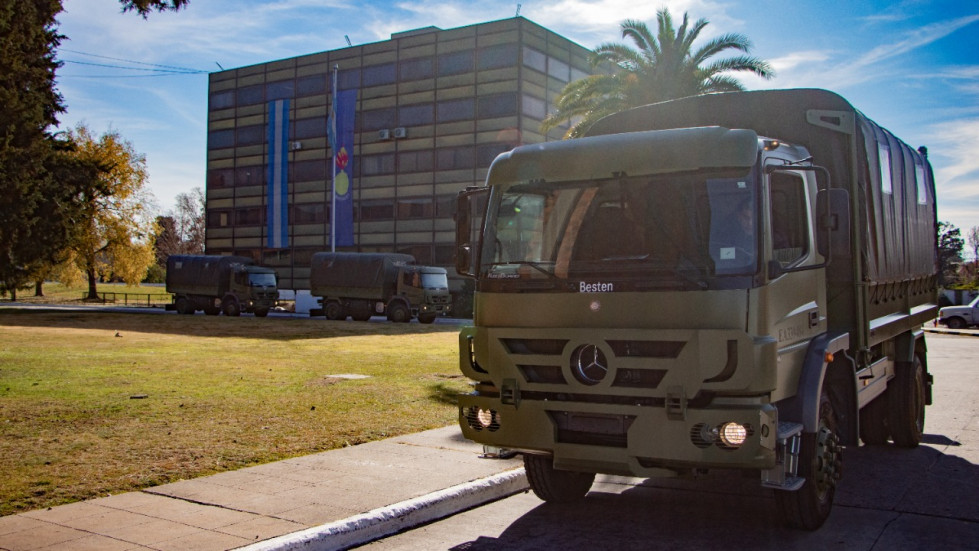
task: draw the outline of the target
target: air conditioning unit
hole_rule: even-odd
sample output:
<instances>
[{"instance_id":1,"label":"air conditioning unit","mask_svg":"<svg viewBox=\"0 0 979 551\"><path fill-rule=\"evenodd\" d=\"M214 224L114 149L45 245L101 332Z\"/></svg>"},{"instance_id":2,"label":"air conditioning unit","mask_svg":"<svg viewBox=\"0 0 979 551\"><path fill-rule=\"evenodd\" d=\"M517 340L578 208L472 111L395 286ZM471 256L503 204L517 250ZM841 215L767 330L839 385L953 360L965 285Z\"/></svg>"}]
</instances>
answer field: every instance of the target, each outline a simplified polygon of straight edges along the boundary
<instances>
[{"instance_id":1,"label":"air conditioning unit","mask_svg":"<svg viewBox=\"0 0 979 551\"><path fill-rule=\"evenodd\" d=\"M387 140L391 138L391 133L389 129L381 129L378 133L379 138L383 140Z\"/></svg>"},{"instance_id":2,"label":"air conditioning unit","mask_svg":"<svg viewBox=\"0 0 979 551\"><path fill-rule=\"evenodd\" d=\"M406 128L402 127L396 127L393 132L394 138L405 138L406 136Z\"/></svg>"}]
</instances>

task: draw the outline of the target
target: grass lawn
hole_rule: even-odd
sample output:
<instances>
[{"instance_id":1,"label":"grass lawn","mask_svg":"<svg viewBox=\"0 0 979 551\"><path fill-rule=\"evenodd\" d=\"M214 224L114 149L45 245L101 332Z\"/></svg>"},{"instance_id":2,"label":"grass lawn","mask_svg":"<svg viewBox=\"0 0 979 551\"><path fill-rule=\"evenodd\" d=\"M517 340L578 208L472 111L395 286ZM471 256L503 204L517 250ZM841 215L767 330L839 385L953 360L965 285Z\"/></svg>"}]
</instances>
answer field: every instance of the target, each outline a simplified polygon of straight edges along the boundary
<instances>
[{"instance_id":1,"label":"grass lawn","mask_svg":"<svg viewBox=\"0 0 979 551\"><path fill-rule=\"evenodd\" d=\"M455 327L415 324L333 322L320 319L184 316L174 314L69 312L0 309L0 515L47 507L452 424L456 420L455 395L469 390L457 367L457 331ZM341 377L348 374L368 376L360 379Z\"/></svg>"}]
</instances>

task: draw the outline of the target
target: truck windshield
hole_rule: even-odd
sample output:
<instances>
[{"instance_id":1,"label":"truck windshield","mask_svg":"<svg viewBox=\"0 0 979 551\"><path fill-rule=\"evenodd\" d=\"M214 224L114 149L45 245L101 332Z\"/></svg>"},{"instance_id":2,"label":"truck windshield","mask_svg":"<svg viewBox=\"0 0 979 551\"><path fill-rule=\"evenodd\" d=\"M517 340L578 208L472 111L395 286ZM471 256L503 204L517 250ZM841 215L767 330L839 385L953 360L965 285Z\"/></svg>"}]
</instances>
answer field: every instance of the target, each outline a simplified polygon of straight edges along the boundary
<instances>
[{"instance_id":1,"label":"truck windshield","mask_svg":"<svg viewBox=\"0 0 979 551\"><path fill-rule=\"evenodd\" d=\"M255 286L272 287L276 286L276 279L274 274L270 273L249 273L249 281L250 285Z\"/></svg>"},{"instance_id":2,"label":"truck windshield","mask_svg":"<svg viewBox=\"0 0 979 551\"><path fill-rule=\"evenodd\" d=\"M555 285L555 289L577 290L576 281L618 282L616 289L693 288L727 288L751 284L743 281L758 272L758 188L755 171L738 177L721 178L669 175L564 183L533 183L512 185L490 205L482 247L480 275L492 287L494 280L511 286L525 280L571 280L572 285Z\"/></svg>"},{"instance_id":3,"label":"truck windshield","mask_svg":"<svg viewBox=\"0 0 979 551\"><path fill-rule=\"evenodd\" d=\"M448 282L446 274L436 273L423 273L421 276L421 287L427 289L448 289Z\"/></svg>"}]
</instances>

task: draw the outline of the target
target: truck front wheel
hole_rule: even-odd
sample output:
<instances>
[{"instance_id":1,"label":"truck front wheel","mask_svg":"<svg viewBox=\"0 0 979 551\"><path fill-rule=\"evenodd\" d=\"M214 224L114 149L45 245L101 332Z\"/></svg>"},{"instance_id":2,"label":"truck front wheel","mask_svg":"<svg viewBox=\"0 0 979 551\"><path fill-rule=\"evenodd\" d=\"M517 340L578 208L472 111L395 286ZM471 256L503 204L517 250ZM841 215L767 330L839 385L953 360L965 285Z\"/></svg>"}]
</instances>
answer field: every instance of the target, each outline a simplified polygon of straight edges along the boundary
<instances>
[{"instance_id":1,"label":"truck front wheel","mask_svg":"<svg viewBox=\"0 0 979 551\"><path fill-rule=\"evenodd\" d=\"M922 439L925 416L925 407L926 399L924 363L916 352L910 369L898 369L889 389L890 399L890 409L888 421L894 443L900 447L911 448L917 447Z\"/></svg>"},{"instance_id":2,"label":"truck front wheel","mask_svg":"<svg viewBox=\"0 0 979 551\"><path fill-rule=\"evenodd\" d=\"M240 306L236 298L232 297L226 297L222 303L222 307L223 311L226 316L235 317L240 316L241 312Z\"/></svg>"},{"instance_id":3,"label":"truck front wheel","mask_svg":"<svg viewBox=\"0 0 979 551\"><path fill-rule=\"evenodd\" d=\"M430 313L424 314L419 314L418 319L420 323L426 324L430 324L434 322L438 314Z\"/></svg>"},{"instance_id":4,"label":"truck front wheel","mask_svg":"<svg viewBox=\"0 0 979 551\"><path fill-rule=\"evenodd\" d=\"M257 317L267 317L269 310L268 308L259 308L254 311L254 315Z\"/></svg>"},{"instance_id":5,"label":"truck front wheel","mask_svg":"<svg viewBox=\"0 0 979 551\"><path fill-rule=\"evenodd\" d=\"M552 458L547 456L524 454L524 465L529 484L535 494L541 499L550 503L565 503L575 501L584 497L591 487L595 477L595 473L588 473L553 469Z\"/></svg>"},{"instance_id":6,"label":"truck front wheel","mask_svg":"<svg viewBox=\"0 0 979 551\"><path fill-rule=\"evenodd\" d=\"M798 491L775 491L776 503L780 516L785 524L791 527L812 530L819 528L830 514L835 494L837 482L841 475L842 461L842 450L837 430L837 418L824 386L820 397L819 422L816 433L803 433L799 461L799 475L805 478L805 483Z\"/></svg>"}]
</instances>

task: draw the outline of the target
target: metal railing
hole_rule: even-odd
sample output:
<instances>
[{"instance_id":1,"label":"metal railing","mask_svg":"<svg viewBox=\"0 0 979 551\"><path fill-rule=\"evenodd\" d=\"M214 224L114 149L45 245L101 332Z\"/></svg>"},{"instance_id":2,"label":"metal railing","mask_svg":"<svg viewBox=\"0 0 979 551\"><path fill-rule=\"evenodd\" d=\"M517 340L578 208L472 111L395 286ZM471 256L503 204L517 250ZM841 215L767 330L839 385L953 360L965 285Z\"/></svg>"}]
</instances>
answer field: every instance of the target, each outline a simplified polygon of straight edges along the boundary
<instances>
[{"instance_id":1,"label":"metal railing","mask_svg":"<svg viewBox=\"0 0 979 551\"><path fill-rule=\"evenodd\" d=\"M101 291L97 293L99 301L104 304L108 303L117 304L121 304L127 306L140 306L147 307L164 306L172 302L172 295L168 294L152 293L141 293L109 292ZM92 301L87 291L82 294L82 300Z\"/></svg>"}]
</instances>

